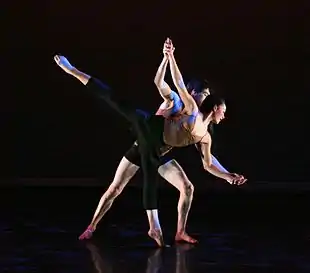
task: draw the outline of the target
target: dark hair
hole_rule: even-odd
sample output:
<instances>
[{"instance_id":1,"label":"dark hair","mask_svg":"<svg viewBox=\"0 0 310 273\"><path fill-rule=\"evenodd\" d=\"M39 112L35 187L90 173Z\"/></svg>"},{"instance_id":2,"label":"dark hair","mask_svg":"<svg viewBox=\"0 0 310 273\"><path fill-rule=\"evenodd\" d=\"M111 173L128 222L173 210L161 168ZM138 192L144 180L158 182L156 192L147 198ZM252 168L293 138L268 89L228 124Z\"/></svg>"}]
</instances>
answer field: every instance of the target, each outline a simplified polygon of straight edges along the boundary
<instances>
[{"instance_id":1,"label":"dark hair","mask_svg":"<svg viewBox=\"0 0 310 273\"><path fill-rule=\"evenodd\" d=\"M214 91L210 86L209 82L206 80L191 79L187 84L187 88L188 92L195 90L196 93L200 93L204 91L204 89L210 88L209 89L210 95L207 96L200 107L200 111L203 113L208 113L212 111L214 106L218 106L224 103L226 101L218 96L216 96ZM209 123L208 127L208 131L210 134L212 138L212 145L211 150L212 154L216 152L216 141L214 138L214 125L213 123ZM200 153L203 158L203 154L202 154L200 145L198 145L198 150Z\"/></svg>"},{"instance_id":2,"label":"dark hair","mask_svg":"<svg viewBox=\"0 0 310 273\"><path fill-rule=\"evenodd\" d=\"M216 94L209 94L204 100L199 108L200 112L203 113L209 113L213 110L214 106L218 106L224 104L225 102L225 100L224 99L220 97L215 95Z\"/></svg>"},{"instance_id":3,"label":"dark hair","mask_svg":"<svg viewBox=\"0 0 310 273\"><path fill-rule=\"evenodd\" d=\"M211 94L214 93L212 89L211 90L209 82L206 79L202 80L195 79L191 79L188 83L187 86L187 90L190 92L194 90L195 90L196 93L200 93L205 89L209 88L209 90Z\"/></svg>"}]
</instances>

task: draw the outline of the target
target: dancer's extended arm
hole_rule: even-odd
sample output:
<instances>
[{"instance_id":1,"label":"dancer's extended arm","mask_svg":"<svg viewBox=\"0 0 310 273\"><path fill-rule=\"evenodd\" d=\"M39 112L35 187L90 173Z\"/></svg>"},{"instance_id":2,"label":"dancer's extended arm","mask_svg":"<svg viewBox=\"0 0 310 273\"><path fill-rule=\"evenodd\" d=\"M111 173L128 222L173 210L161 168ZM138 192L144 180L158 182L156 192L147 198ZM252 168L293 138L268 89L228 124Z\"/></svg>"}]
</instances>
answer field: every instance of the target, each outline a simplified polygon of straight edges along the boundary
<instances>
[{"instance_id":1,"label":"dancer's extended arm","mask_svg":"<svg viewBox=\"0 0 310 273\"><path fill-rule=\"evenodd\" d=\"M225 169L213 154L212 156L212 165L218 169L220 171L225 173L229 173L228 170Z\"/></svg>"},{"instance_id":2,"label":"dancer's extended arm","mask_svg":"<svg viewBox=\"0 0 310 273\"><path fill-rule=\"evenodd\" d=\"M229 171L224 168L214 155L211 154L212 161L212 165L213 165L220 171L224 173L229 173ZM202 161L203 165L204 163L204 155L202 150L202 146L201 143L199 143L195 145L201 157Z\"/></svg>"},{"instance_id":3,"label":"dancer's extended arm","mask_svg":"<svg viewBox=\"0 0 310 273\"><path fill-rule=\"evenodd\" d=\"M168 62L168 57L165 53L163 59L158 69L154 79L154 82L161 95L164 99L165 100L171 100L172 98L172 91L169 86L164 80Z\"/></svg>"},{"instance_id":4,"label":"dancer's extended arm","mask_svg":"<svg viewBox=\"0 0 310 273\"><path fill-rule=\"evenodd\" d=\"M156 75L154 79L154 82L160 94L164 100L164 101L161 105L159 110L158 110L157 114L167 115L175 114L181 111L182 111L184 105L183 104L180 98L176 92L172 91L168 84L166 83L164 79L167 67L168 61L168 55L165 51L165 48L163 51L164 55L163 59L157 71Z\"/></svg>"},{"instance_id":5,"label":"dancer's extended arm","mask_svg":"<svg viewBox=\"0 0 310 273\"><path fill-rule=\"evenodd\" d=\"M231 184L236 184L240 185L246 182L248 180L243 177L243 176L233 173L228 172L211 153L211 141L207 143L200 143L200 150L204 169L213 175L219 178L221 178L225 180ZM209 164L210 162L210 158L211 160L211 164Z\"/></svg>"},{"instance_id":6,"label":"dancer's extended arm","mask_svg":"<svg viewBox=\"0 0 310 273\"><path fill-rule=\"evenodd\" d=\"M188 114L198 113L198 107L195 101L192 96L188 92L183 80L183 78L180 72L175 59L174 56L173 51L174 49L172 43L170 39L167 39L165 46L171 50L169 51L168 52L169 58L169 62L172 78L175 86L184 104L185 110Z\"/></svg>"}]
</instances>

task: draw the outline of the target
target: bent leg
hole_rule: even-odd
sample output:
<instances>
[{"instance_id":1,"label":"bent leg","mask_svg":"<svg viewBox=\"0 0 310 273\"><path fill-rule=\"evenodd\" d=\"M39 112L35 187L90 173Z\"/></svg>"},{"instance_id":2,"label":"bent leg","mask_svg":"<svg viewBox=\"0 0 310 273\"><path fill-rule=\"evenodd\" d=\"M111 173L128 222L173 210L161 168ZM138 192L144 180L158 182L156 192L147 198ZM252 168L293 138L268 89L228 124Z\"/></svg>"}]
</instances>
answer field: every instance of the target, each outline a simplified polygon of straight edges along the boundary
<instances>
[{"instance_id":1,"label":"bent leg","mask_svg":"<svg viewBox=\"0 0 310 273\"><path fill-rule=\"evenodd\" d=\"M194 187L192 183L189 180L181 166L177 162L176 160L172 160L160 166L158 170L159 174L172 185L179 190L180 193L178 205L178 220L176 238L175 236L176 241L185 241L191 243L195 243L198 241L186 234L186 227L188 216L192 201L193 197Z\"/></svg>"},{"instance_id":2,"label":"bent leg","mask_svg":"<svg viewBox=\"0 0 310 273\"><path fill-rule=\"evenodd\" d=\"M79 238L80 240L87 239L91 238L92 234L95 230L99 222L109 209L111 208L112 204L116 197L120 195L124 188L140 167L134 164L124 157L123 157L116 171L113 181L107 190L102 196L100 200L91 222L89 226Z\"/></svg>"}]
</instances>

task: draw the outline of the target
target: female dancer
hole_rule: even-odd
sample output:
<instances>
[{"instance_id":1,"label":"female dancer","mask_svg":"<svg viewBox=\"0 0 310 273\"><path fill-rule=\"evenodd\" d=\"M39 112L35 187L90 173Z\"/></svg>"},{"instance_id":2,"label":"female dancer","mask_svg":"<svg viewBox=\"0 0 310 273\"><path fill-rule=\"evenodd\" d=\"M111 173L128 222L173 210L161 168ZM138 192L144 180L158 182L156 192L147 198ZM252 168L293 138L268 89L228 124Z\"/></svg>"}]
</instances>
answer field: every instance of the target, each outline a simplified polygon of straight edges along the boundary
<instances>
[{"instance_id":1,"label":"female dancer","mask_svg":"<svg viewBox=\"0 0 310 273\"><path fill-rule=\"evenodd\" d=\"M210 95L205 99L200 108L200 113L195 101L186 89L180 72L175 61L173 54L169 54L169 60L173 81L176 86L184 106L183 111L174 118L164 118L159 116L153 115L146 118L128 105L116 99L108 86L107 86L100 81L74 68L64 56L55 56L55 60L60 67L67 73L75 77L92 91L105 100L107 104L127 119L132 124L138 139L138 147L141 158L141 164L144 176L143 193L143 200L144 206L147 211L157 210L157 196L155 176L159 165L161 156L174 147L183 147L201 142L203 144L204 166L212 167L211 146L211 137L206 128L210 122L218 123L223 119L226 108L225 101ZM159 246L164 246L163 238L159 223L157 227L151 227L148 233L151 238L155 239ZM227 175L227 180L234 180L233 176Z\"/></svg>"}]
</instances>

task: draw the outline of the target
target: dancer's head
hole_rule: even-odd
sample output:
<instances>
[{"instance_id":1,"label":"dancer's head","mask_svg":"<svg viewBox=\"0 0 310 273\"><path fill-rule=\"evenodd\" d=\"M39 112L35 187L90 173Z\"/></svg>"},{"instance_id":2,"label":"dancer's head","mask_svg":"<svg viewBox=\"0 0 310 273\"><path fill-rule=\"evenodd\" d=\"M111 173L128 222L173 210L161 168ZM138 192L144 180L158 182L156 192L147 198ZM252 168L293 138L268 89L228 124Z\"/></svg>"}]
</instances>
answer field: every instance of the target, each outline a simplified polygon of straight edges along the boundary
<instances>
[{"instance_id":1,"label":"dancer's head","mask_svg":"<svg viewBox=\"0 0 310 273\"><path fill-rule=\"evenodd\" d=\"M204 115L206 117L211 114L211 122L217 124L223 119L226 109L225 100L215 95L213 90L211 89L208 80L201 80L193 79L188 82L187 87L188 92L192 95L201 111Z\"/></svg>"},{"instance_id":2,"label":"dancer's head","mask_svg":"<svg viewBox=\"0 0 310 273\"><path fill-rule=\"evenodd\" d=\"M200 106L204 100L211 92L210 91L209 84L206 80L200 81L202 80L193 79L188 82L187 87L188 92L192 95L196 102L198 106Z\"/></svg>"},{"instance_id":3,"label":"dancer's head","mask_svg":"<svg viewBox=\"0 0 310 273\"><path fill-rule=\"evenodd\" d=\"M213 94L209 94L211 95L206 96L199 108L200 112L204 115L204 118L210 118L210 122L217 124L222 120L225 118L226 107L225 100Z\"/></svg>"}]
</instances>

